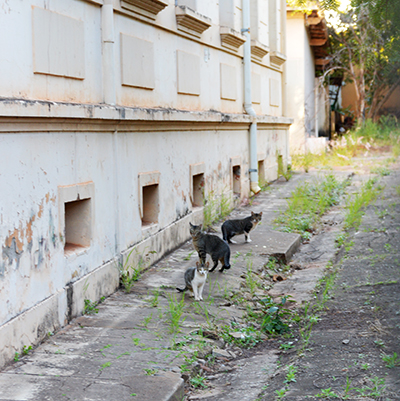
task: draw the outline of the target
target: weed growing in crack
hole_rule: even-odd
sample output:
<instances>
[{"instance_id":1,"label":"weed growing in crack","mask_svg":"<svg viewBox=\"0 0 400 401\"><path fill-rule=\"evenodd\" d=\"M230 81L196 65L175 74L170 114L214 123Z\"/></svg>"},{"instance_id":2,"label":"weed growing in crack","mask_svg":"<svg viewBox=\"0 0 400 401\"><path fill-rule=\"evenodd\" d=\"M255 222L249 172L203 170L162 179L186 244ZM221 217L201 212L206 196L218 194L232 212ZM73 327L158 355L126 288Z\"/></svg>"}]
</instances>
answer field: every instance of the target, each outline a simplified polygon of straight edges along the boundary
<instances>
[{"instance_id":1,"label":"weed growing in crack","mask_svg":"<svg viewBox=\"0 0 400 401\"><path fill-rule=\"evenodd\" d=\"M145 347L144 346L146 345L143 343L141 343L139 338L133 337L134 334L132 334L132 341L135 346Z\"/></svg>"},{"instance_id":2,"label":"weed growing in crack","mask_svg":"<svg viewBox=\"0 0 400 401\"><path fill-rule=\"evenodd\" d=\"M319 318L318 316L311 314L308 314L308 310L311 304L307 304L305 308L304 314L302 318L301 319L301 326L299 331L300 337L302 340L302 347L300 352L302 352L307 346L310 338L313 325L318 322ZM312 313L312 309L310 309L311 313Z\"/></svg>"},{"instance_id":3,"label":"weed growing in crack","mask_svg":"<svg viewBox=\"0 0 400 401\"><path fill-rule=\"evenodd\" d=\"M224 283L224 287L222 288L220 284L216 281L215 282L218 288L218 294L224 298L224 299L229 300L230 300L231 296L230 297L231 292L229 287L228 289L228 286L226 282Z\"/></svg>"},{"instance_id":4,"label":"weed growing in crack","mask_svg":"<svg viewBox=\"0 0 400 401\"><path fill-rule=\"evenodd\" d=\"M147 327L148 325L152 319L153 315L153 313L151 313L148 317L144 318L142 323L141 324L142 326Z\"/></svg>"},{"instance_id":5,"label":"weed growing in crack","mask_svg":"<svg viewBox=\"0 0 400 401\"><path fill-rule=\"evenodd\" d=\"M194 252L195 251L191 251L187 256L182 259L185 261L186 261L190 260L192 255Z\"/></svg>"},{"instance_id":6,"label":"weed growing in crack","mask_svg":"<svg viewBox=\"0 0 400 401\"><path fill-rule=\"evenodd\" d=\"M391 253L393 250L393 248L391 244L388 243L384 245L385 250L389 253Z\"/></svg>"},{"instance_id":7,"label":"weed growing in crack","mask_svg":"<svg viewBox=\"0 0 400 401\"><path fill-rule=\"evenodd\" d=\"M319 282L315 290L316 291L316 295L319 294L318 301L319 301L317 305L315 306L316 310L323 310L324 307L326 303L331 297L330 292L333 288L337 274L337 272L335 271L331 271L319 280Z\"/></svg>"},{"instance_id":8,"label":"weed growing in crack","mask_svg":"<svg viewBox=\"0 0 400 401\"><path fill-rule=\"evenodd\" d=\"M201 315L206 319L207 325L211 330L214 328L214 316L211 315L207 307L207 304L205 303L201 303L197 302L193 304L197 313Z\"/></svg>"},{"instance_id":9,"label":"weed growing in crack","mask_svg":"<svg viewBox=\"0 0 400 401\"><path fill-rule=\"evenodd\" d=\"M354 398L354 392L360 394L361 397L369 397L373 398L382 397L385 393L386 386L385 383L385 379L376 377L368 379L371 382L372 386L356 387L352 387L350 378L348 376L346 379L346 384L342 390L344 391L339 394L337 392L333 391L331 387L326 389L320 390L322 391L314 396L320 398L339 398L345 400Z\"/></svg>"},{"instance_id":10,"label":"weed growing in crack","mask_svg":"<svg viewBox=\"0 0 400 401\"><path fill-rule=\"evenodd\" d=\"M118 359L126 355L128 355L129 357L130 353L130 352L127 351L121 354L122 355L117 356L117 360Z\"/></svg>"},{"instance_id":11,"label":"weed growing in crack","mask_svg":"<svg viewBox=\"0 0 400 401\"><path fill-rule=\"evenodd\" d=\"M286 392L287 394L288 389L287 387L283 387L283 388L279 390L275 390L275 394L277 395L277 400L281 400L284 396L285 398Z\"/></svg>"},{"instance_id":12,"label":"weed growing in crack","mask_svg":"<svg viewBox=\"0 0 400 401\"><path fill-rule=\"evenodd\" d=\"M84 301L84 307L83 314L94 314L98 313L98 308L96 308L97 305L99 305L95 302L90 301L92 300L86 299Z\"/></svg>"},{"instance_id":13,"label":"weed growing in crack","mask_svg":"<svg viewBox=\"0 0 400 401\"><path fill-rule=\"evenodd\" d=\"M278 263L277 259L273 257L269 257L268 261L265 265L264 267L267 269L275 271L277 271L278 267Z\"/></svg>"},{"instance_id":14,"label":"weed growing in crack","mask_svg":"<svg viewBox=\"0 0 400 401\"><path fill-rule=\"evenodd\" d=\"M195 388L207 388L206 382L206 378L203 376L199 374L191 378L190 379L190 384Z\"/></svg>"},{"instance_id":15,"label":"weed growing in crack","mask_svg":"<svg viewBox=\"0 0 400 401\"><path fill-rule=\"evenodd\" d=\"M31 350L32 350L32 346L25 346L24 344L23 349L22 351L23 355L28 355Z\"/></svg>"},{"instance_id":16,"label":"weed growing in crack","mask_svg":"<svg viewBox=\"0 0 400 401\"><path fill-rule=\"evenodd\" d=\"M210 227L213 223L224 218L229 215L232 210L231 203L232 205L231 198L226 195L224 191L221 192L221 195L216 195L215 191L211 191L206 198L204 196L203 221L203 228L206 229Z\"/></svg>"},{"instance_id":17,"label":"weed growing in crack","mask_svg":"<svg viewBox=\"0 0 400 401\"><path fill-rule=\"evenodd\" d=\"M332 389L333 388L327 388L329 389L325 389L321 390L321 392L315 395L316 397L321 398L339 398L339 395L336 394Z\"/></svg>"},{"instance_id":18,"label":"weed growing in crack","mask_svg":"<svg viewBox=\"0 0 400 401\"><path fill-rule=\"evenodd\" d=\"M169 326L169 330L170 334L176 334L180 332L180 324L183 323L186 318L182 318L184 311L185 304L184 303L184 295L182 295L180 300L178 300L176 294L168 296L169 310L165 312Z\"/></svg>"},{"instance_id":19,"label":"weed growing in crack","mask_svg":"<svg viewBox=\"0 0 400 401\"><path fill-rule=\"evenodd\" d=\"M301 352L307 347L311 334L312 329L314 324L321 320L317 313L324 309L326 303L331 297L330 293L333 288L336 278L337 272L331 269L332 265L329 265L329 270L327 274L320 279L315 289L315 298L317 301L313 306L309 303L305 304L303 314L304 315L300 316L299 315L300 327L299 333L302 340L302 347L300 351Z\"/></svg>"},{"instance_id":20,"label":"weed growing in crack","mask_svg":"<svg viewBox=\"0 0 400 401\"><path fill-rule=\"evenodd\" d=\"M285 350L285 351L290 349L294 347L293 342L289 342L287 343L282 343L279 347L280 349Z\"/></svg>"},{"instance_id":21,"label":"weed growing in crack","mask_svg":"<svg viewBox=\"0 0 400 401\"><path fill-rule=\"evenodd\" d=\"M222 328L221 335L225 342L229 343L233 343L238 346L244 348L251 348L257 345L261 340L261 335L260 331L251 326L241 327L235 322L231 322L231 326L223 326Z\"/></svg>"},{"instance_id":22,"label":"weed growing in crack","mask_svg":"<svg viewBox=\"0 0 400 401\"><path fill-rule=\"evenodd\" d=\"M185 364L184 362L180 367L182 373L189 372L192 370L191 367L193 363L197 361L198 353L196 350L191 356L185 355L183 355L185 360Z\"/></svg>"},{"instance_id":23,"label":"weed growing in crack","mask_svg":"<svg viewBox=\"0 0 400 401\"><path fill-rule=\"evenodd\" d=\"M241 253L237 251L233 257L232 260L232 265L236 263L238 259L241 255Z\"/></svg>"},{"instance_id":24,"label":"weed growing in crack","mask_svg":"<svg viewBox=\"0 0 400 401\"><path fill-rule=\"evenodd\" d=\"M376 213L379 218L382 219L389 215L390 214L388 210L386 209L382 209L384 210L376 210Z\"/></svg>"},{"instance_id":25,"label":"weed growing in crack","mask_svg":"<svg viewBox=\"0 0 400 401\"><path fill-rule=\"evenodd\" d=\"M400 361L399 362L399 358L396 352L395 351L393 355L381 354L382 361L386 363L385 367L386 366L388 368L393 368L399 365Z\"/></svg>"},{"instance_id":26,"label":"weed growing in crack","mask_svg":"<svg viewBox=\"0 0 400 401\"><path fill-rule=\"evenodd\" d=\"M360 191L353 195L348 197L346 201L346 206L347 210L344 221L344 227L346 231L352 228L357 230L361 224L361 220L365 212L364 211L365 207L374 202L377 198L381 191L380 187L375 187L376 179L370 179L362 185Z\"/></svg>"},{"instance_id":27,"label":"weed growing in crack","mask_svg":"<svg viewBox=\"0 0 400 401\"><path fill-rule=\"evenodd\" d=\"M146 301L150 304L150 306L154 308L158 306L159 302L159 298L160 292L158 289L156 289L152 291L153 295L153 297L149 300Z\"/></svg>"},{"instance_id":28,"label":"weed growing in crack","mask_svg":"<svg viewBox=\"0 0 400 401\"><path fill-rule=\"evenodd\" d=\"M297 372L297 367L293 365L289 365L287 368L287 372L286 377L284 381L284 383L288 384L292 382L296 382L296 380L295 376Z\"/></svg>"},{"instance_id":29,"label":"weed growing in crack","mask_svg":"<svg viewBox=\"0 0 400 401\"><path fill-rule=\"evenodd\" d=\"M294 232L299 233L305 239L310 239L315 226L318 222L323 214L331 207L339 202L341 196L345 188L348 184L348 180L339 181L332 175L326 175L323 181L311 183L306 182L302 185L297 187L290 198L287 202L287 209L281 213L274 222L280 230L287 232Z\"/></svg>"},{"instance_id":30,"label":"weed growing in crack","mask_svg":"<svg viewBox=\"0 0 400 401\"><path fill-rule=\"evenodd\" d=\"M314 159L315 159L313 154L309 152L307 152L303 154L298 154L292 155L292 159L293 165L298 166L303 168L306 173L308 173L310 168L314 163Z\"/></svg>"},{"instance_id":31,"label":"weed growing in crack","mask_svg":"<svg viewBox=\"0 0 400 401\"><path fill-rule=\"evenodd\" d=\"M272 334L282 334L286 332L290 331L289 326L287 322L288 319L293 316L293 312L290 310L284 307L288 298L284 296L279 304L273 302L271 298L267 298L260 300L262 307L262 311L264 315L262 319L261 325L261 329L266 332Z\"/></svg>"},{"instance_id":32,"label":"weed growing in crack","mask_svg":"<svg viewBox=\"0 0 400 401\"><path fill-rule=\"evenodd\" d=\"M146 368L142 370L144 371L146 375L151 376L153 376L157 374L158 373L158 369L154 369Z\"/></svg>"},{"instance_id":33,"label":"weed growing in crack","mask_svg":"<svg viewBox=\"0 0 400 401\"><path fill-rule=\"evenodd\" d=\"M109 367L111 366L111 362L107 362L103 364L102 364L100 368L99 369L101 372L104 368Z\"/></svg>"},{"instance_id":34,"label":"weed growing in crack","mask_svg":"<svg viewBox=\"0 0 400 401\"><path fill-rule=\"evenodd\" d=\"M373 174L377 174L381 176L387 176L391 174L391 170L387 167L385 166L379 166L381 167L376 167L372 168L370 172Z\"/></svg>"},{"instance_id":35,"label":"weed growing in crack","mask_svg":"<svg viewBox=\"0 0 400 401\"><path fill-rule=\"evenodd\" d=\"M215 303L215 299L213 295L212 295L216 289L220 290L220 286L218 282L216 281L211 281L210 279L209 284L208 295L204 302L211 306L212 305Z\"/></svg>"},{"instance_id":36,"label":"weed growing in crack","mask_svg":"<svg viewBox=\"0 0 400 401\"><path fill-rule=\"evenodd\" d=\"M135 282L139 280L143 272L148 266L150 262L149 254L158 253L155 251L150 251L145 254L139 254L139 251L134 247L129 253L126 259L124 264L119 264L120 278L120 285L124 288L125 292L129 293L132 289ZM135 252L135 257L137 260L137 266L132 265L130 261L133 252Z\"/></svg>"},{"instance_id":37,"label":"weed growing in crack","mask_svg":"<svg viewBox=\"0 0 400 401\"><path fill-rule=\"evenodd\" d=\"M365 363L361 365L361 369L363 370L367 370L370 369L370 365L369 363Z\"/></svg>"},{"instance_id":38,"label":"weed growing in crack","mask_svg":"<svg viewBox=\"0 0 400 401\"><path fill-rule=\"evenodd\" d=\"M386 386L385 383L385 379L383 378L373 377L375 378L370 378L369 381L371 382L371 386L367 386L360 388L353 388L351 389L358 393L363 397L382 397L385 393Z\"/></svg>"}]
</instances>

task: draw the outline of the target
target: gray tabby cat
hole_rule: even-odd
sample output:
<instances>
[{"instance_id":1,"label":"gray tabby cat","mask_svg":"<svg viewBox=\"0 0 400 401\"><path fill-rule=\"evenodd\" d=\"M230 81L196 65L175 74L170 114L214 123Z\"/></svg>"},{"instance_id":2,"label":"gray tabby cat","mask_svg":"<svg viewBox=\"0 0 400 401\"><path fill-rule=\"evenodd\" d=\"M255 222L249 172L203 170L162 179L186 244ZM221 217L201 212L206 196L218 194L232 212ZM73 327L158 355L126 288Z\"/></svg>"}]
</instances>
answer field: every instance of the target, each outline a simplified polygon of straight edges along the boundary
<instances>
[{"instance_id":1,"label":"gray tabby cat","mask_svg":"<svg viewBox=\"0 0 400 401\"><path fill-rule=\"evenodd\" d=\"M231 241L231 238L236 235L245 234L245 242L251 242L250 235L250 231L256 228L262 218L262 212L256 213L251 212L251 216L242 219L238 219L228 220L223 223L221 230L223 235L223 239L229 243L235 243L235 241Z\"/></svg>"},{"instance_id":2,"label":"gray tabby cat","mask_svg":"<svg viewBox=\"0 0 400 401\"><path fill-rule=\"evenodd\" d=\"M202 225L193 225L190 223L190 233L192 237L195 250L197 251L202 264L204 264L206 260L206 254L210 254L214 264L210 272L214 271L218 264L218 261L220 261L222 265L220 272L231 267L229 262L230 258L230 249L227 243L216 235L209 234L202 232Z\"/></svg>"},{"instance_id":3,"label":"gray tabby cat","mask_svg":"<svg viewBox=\"0 0 400 401\"><path fill-rule=\"evenodd\" d=\"M204 265L197 262L195 267L189 267L185 272L184 277L186 285L184 289L177 288L178 291L183 292L188 290L193 292L195 300L203 300L202 295L207 276L209 264L208 262Z\"/></svg>"}]
</instances>

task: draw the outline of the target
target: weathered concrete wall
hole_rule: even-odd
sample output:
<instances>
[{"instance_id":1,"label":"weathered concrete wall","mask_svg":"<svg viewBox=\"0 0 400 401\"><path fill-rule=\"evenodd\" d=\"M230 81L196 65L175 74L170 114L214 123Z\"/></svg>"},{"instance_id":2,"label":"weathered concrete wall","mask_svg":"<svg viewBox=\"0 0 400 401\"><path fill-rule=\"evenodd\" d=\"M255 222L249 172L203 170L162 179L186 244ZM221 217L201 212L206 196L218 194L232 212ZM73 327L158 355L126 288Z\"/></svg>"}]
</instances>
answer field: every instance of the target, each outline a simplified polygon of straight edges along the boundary
<instances>
[{"instance_id":1,"label":"weathered concrete wall","mask_svg":"<svg viewBox=\"0 0 400 401\"><path fill-rule=\"evenodd\" d=\"M203 208L193 202L197 182L193 176L204 180L204 194L241 198L249 196L249 127L252 119L243 113L243 83L241 19L241 0L226 4L233 9L228 27L228 40L221 35L220 23L222 6L213 1L190 1L194 11L175 6L175 1L171 0L156 14L133 6L134 1L115 0L111 2L100 0L64 1L33 0L6 4L0 8L0 35L4 57L0 60L0 75L7 77L0 89L0 306L0 367L25 345L34 344L82 312L85 298L95 301L115 291L119 284L119 268L133 249L132 264L143 254L149 265L189 238L188 223L202 221ZM277 178L277 158L280 154L286 163L289 154L287 132L291 120L282 116L282 67L271 64L268 52L263 56L252 54L253 99L259 125L257 154L264 178L269 181ZM272 45L263 18L256 19L258 45L266 47ZM240 166L239 187L233 187L233 166ZM193 25L182 25L177 16L183 12ZM259 10L268 9L266 0L259 2ZM286 37L281 31L279 41ZM187 0L178 4L189 5Z\"/></svg>"}]
</instances>

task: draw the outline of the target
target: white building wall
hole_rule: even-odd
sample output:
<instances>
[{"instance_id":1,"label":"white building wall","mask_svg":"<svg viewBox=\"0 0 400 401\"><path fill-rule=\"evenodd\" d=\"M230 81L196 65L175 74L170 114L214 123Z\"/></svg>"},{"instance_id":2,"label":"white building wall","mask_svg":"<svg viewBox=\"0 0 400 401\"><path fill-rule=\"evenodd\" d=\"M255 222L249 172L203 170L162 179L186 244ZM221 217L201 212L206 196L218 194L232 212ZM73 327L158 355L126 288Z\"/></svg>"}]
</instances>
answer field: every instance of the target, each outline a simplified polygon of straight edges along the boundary
<instances>
[{"instance_id":1,"label":"white building wall","mask_svg":"<svg viewBox=\"0 0 400 401\"><path fill-rule=\"evenodd\" d=\"M120 0L114 0L109 27L104 26L107 7L102 0L52 1L32 0L7 3L0 10L0 45L3 51L0 61L0 74L4 78L0 90L0 241L0 367L13 358L26 345L34 344L82 312L85 298L96 301L116 290L119 282L119 265L134 247L150 264L189 238L188 223L202 221L202 207L193 207L191 165L200 165L205 179L206 196L212 192L232 197L232 160L240 161L242 174L240 197L249 196L249 127L252 119L243 112L243 84L242 47L232 48L223 43L220 31L220 5L212 1L192 1L196 18L210 25L203 33L185 31L177 22L174 0L154 17L128 10ZM263 59L253 59L252 67L254 108L258 114L258 149L268 181L277 178L277 156L282 155L286 164L288 152L288 130L291 120L282 116L282 68L271 64L267 54ZM157 222L148 226L141 223L141 180L158 178ZM65 227L70 221L67 209L73 202L85 200L83 204L91 206L82 214L82 247L68 248ZM235 0L233 21L236 38L241 38L241 1ZM260 39L267 40L267 35L261 18ZM267 9L267 0L258 0L261 10Z\"/></svg>"},{"instance_id":2,"label":"white building wall","mask_svg":"<svg viewBox=\"0 0 400 401\"><path fill-rule=\"evenodd\" d=\"M287 75L287 97L291 100L287 102L287 115L293 117L294 121L289 130L289 134L290 152L293 153L297 152L304 147L305 139L305 113L306 83L306 65L304 60L304 56L307 50L307 33L304 24L304 18L302 14L298 13L287 18L287 37L291 39L286 42L288 59L286 63Z\"/></svg>"},{"instance_id":3,"label":"white building wall","mask_svg":"<svg viewBox=\"0 0 400 401\"><path fill-rule=\"evenodd\" d=\"M304 69L305 77L304 81L305 87L305 131L307 138L319 136L315 129L315 120L316 116L315 99L315 75L314 58L311 46L308 45L309 41L308 38L307 31L305 31L305 42L307 45L305 46L304 59L305 66Z\"/></svg>"},{"instance_id":4,"label":"white building wall","mask_svg":"<svg viewBox=\"0 0 400 401\"><path fill-rule=\"evenodd\" d=\"M320 151L324 149L325 145L325 139L314 139L319 137L319 131L323 132L326 127L327 114L326 113L326 91L316 87L314 55L311 47L308 33L306 28L303 14L299 12L293 12L289 11L287 15L287 60L286 64L287 72L287 91L288 99L292 99L287 104L288 110L288 114L294 118L294 122L289 130L290 144L290 153L296 153L310 151Z\"/></svg>"}]
</instances>

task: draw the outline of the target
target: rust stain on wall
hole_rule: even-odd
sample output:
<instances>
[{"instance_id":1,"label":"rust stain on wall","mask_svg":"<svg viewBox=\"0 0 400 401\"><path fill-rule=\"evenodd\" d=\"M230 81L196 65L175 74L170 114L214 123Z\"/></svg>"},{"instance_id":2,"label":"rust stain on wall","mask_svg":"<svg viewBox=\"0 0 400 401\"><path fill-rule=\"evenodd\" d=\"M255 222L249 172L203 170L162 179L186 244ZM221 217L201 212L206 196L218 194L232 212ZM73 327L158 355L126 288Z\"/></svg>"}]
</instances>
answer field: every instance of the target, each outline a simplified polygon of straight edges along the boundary
<instances>
[{"instance_id":1,"label":"rust stain on wall","mask_svg":"<svg viewBox=\"0 0 400 401\"><path fill-rule=\"evenodd\" d=\"M35 221L37 217L40 218L42 217L44 209L44 202L48 203L51 201L55 204L55 196L51 198L49 193L47 193L40 203L38 213L33 215L26 223L20 221L19 228L15 228L13 231L9 231L9 235L6 237L3 249L6 248L10 249L15 247L15 252L20 255L24 249L24 244L28 245L32 243L33 234L33 230L32 226Z\"/></svg>"},{"instance_id":2,"label":"rust stain on wall","mask_svg":"<svg viewBox=\"0 0 400 401\"><path fill-rule=\"evenodd\" d=\"M6 238L5 242L5 246L9 248L12 247L13 241L15 239L16 249L17 253L22 253L24 244L24 239L26 238L28 244L32 242L32 234L33 236L32 228L32 224L36 219L36 214L29 219L24 228L22 226L22 222L20 222L20 228L16 228L13 232L9 231L9 235Z\"/></svg>"},{"instance_id":3,"label":"rust stain on wall","mask_svg":"<svg viewBox=\"0 0 400 401\"><path fill-rule=\"evenodd\" d=\"M9 235L10 236L6 237L5 244L6 247L11 248L13 243L13 238L15 241L16 247L16 251L20 254L23 250L23 244L24 234L23 230L15 229L14 229L13 233L9 231Z\"/></svg>"},{"instance_id":4,"label":"rust stain on wall","mask_svg":"<svg viewBox=\"0 0 400 401\"><path fill-rule=\"evenodd\" d=\"M180 180L179 182L173 181L173 186L175 187L176 193L179 193L181 186Z\"/></svg>"},{"instance_id":5,"label":"rust stain on wall","mask_svg":"<svg viewBox=\"0 0 400 401\"><path fill-rule=\"evenodd\" d=\"M37 214L38 218L41 218L43 213L44 208L44 204L43 199L39 206L39 210Z\"/></svg>"}]
</instances>

